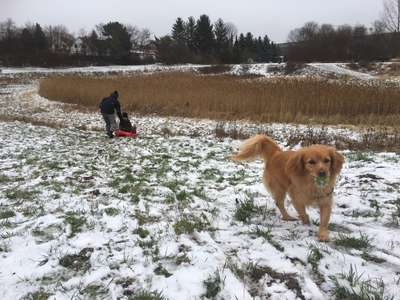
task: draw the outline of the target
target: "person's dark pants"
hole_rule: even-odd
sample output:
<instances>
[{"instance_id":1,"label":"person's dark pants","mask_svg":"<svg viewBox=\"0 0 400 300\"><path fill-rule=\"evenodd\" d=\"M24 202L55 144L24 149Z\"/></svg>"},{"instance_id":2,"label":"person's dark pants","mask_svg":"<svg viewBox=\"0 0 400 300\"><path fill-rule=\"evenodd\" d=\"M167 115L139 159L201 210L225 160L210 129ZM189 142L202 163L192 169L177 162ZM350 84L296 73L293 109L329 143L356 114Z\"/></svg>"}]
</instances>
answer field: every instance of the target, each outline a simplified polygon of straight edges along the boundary
<instances>
[{"instance_id":1,"label":"person's dark pants","mask_svg":"<svg viewBox=\"0 0 400 300\"><path fill-rule=\"evenodd\" d=\"M102 115L106 125L106 130L107 134L109 137L113 137L113 132L117 129L117 125L116 118L115 114L105 114L103 113Z\"/></svg>"}]
</instances>

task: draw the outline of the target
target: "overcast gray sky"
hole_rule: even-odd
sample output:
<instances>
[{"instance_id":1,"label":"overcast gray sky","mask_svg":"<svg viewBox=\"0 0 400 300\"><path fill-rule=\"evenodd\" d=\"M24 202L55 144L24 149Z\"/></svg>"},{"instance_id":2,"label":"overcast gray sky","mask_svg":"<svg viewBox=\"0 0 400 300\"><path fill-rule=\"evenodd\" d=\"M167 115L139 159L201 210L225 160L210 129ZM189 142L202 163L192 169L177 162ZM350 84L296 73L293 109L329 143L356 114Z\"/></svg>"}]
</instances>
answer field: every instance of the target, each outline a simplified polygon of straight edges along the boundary
<instances>
[{"instance_id":1,"label":"overcast gray sky","mask_svg":"<svg viewBox=\"0 0 400 300\"><path fill-rule=\"evenodd\" d=\"M81 28L92 30L96 24L114 21L136 25L141 28L147 28L154 34L158 36L170 33L171 27L178 16L184 19L190 16L197 18L202 14L208 14L213 22L220 17L226 22L233 22L240 32L252 32L255 36L267 34L273 40L277 42L285 42L290 30L301 26L308 21L315 21L319 23L330 23L334 25L347 24L353 25L363 24L369 27L374 20L378 19L382 10L382 0L224 0L144 0L140 1L134 0L0 0L0 21L12 18L20 27L27 22L37 22L43 25L52 25L63 24L74 33L78 33Z\"/></svg>"}]
</instances>

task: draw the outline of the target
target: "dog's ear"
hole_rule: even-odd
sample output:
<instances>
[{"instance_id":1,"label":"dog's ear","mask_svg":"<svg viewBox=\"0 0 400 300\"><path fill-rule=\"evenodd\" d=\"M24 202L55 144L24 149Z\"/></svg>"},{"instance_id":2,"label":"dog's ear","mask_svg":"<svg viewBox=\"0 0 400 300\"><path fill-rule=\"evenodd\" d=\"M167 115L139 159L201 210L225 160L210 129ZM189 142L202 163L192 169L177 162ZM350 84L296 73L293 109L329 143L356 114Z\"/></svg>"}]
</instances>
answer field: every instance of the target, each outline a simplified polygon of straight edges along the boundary
<instances>
[{"instance_id":1,"label":"dog's ear","mask_svg":"<svg viewBox=\"0 0 400 300\"><path fill-rule=\"evenodd\" d=\"M286 165L286 171L288 175L293 174L299 176L300 176L304 175L305 171L304 164L303 153L299 151L298 151L289 159Z\"/></svg>"},{"instance_id":2,"label":"dog's ear","mask_svg":"<svg viewBox=\"0 0 400 300\"><path fill-rule=\"evenodd\" d=\"M344 162L344 158L343 155L338 152L337 151L335 148L331 148L330 152L331 162L331 172L334 174L338 174L341 170Z\"/></svg>"}]
</instances>

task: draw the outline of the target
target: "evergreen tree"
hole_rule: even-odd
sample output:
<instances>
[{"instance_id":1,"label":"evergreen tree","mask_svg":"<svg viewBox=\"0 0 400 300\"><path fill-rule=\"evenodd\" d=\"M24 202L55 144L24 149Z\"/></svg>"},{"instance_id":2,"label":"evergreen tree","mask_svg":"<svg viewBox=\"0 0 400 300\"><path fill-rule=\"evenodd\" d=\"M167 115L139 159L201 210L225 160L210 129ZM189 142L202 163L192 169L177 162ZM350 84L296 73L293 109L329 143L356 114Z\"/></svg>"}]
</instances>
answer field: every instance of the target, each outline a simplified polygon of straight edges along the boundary
<instances>
[{"instance_id":1,"label":"evergreen tree","mask_svg":"<svg viewBox=\"0 0 400 300\"><path fill-rule=\"evenodd\" d=\"M190 16L185 24L185 29L186 43L191 51L195 51L195 38L196 22L194 18L194 17Z\"/></svg>"},{"instance_id":2,"label":"evergreen tree","mask_svg":"<svg viewBox=\"0 0 400 300\"><path fill-rule=\"evenodd\" d=\"M45 35L41 27L38 23L36 23L33 35L33 39L34 47L37 51L42 51L47 50L48 45L46 36Z\"/></svg>"},{"instance_id":3,"label":"evergreen tree","mask_svg":"<svg viewBox=\"0 0 400 300\"><path fill-rule=\"evenodd\" d=\"M250 32L248 32L245 37L244 42L245 44L245 48L250 51L254 50L255 46L252 33Z\"/></svg>"},{"instance_id":4,"label":"evergreen tree","mask_svg":"<svg viewBox=\"0 0 400 300\"><path fill-rule=\"evenodd\" d=\"M186 44L186 33L184 21L179 17L178 17L173 25L172 32L172 38L179 44Z\"/></svg>"},{"instance_id":5,"label":"evergreen tree","mask_svg":"<svg viewBox=\"0 0 400 300\"><path fill-rule=\"evenodd\" d=\"M190 61L190 54L188 49L185 45L179 44L171 37L169 35L159 38L155 38L155 45L157 49L158 53L158 58L163 62L167 64L185 63Z\"/></svg>"},{"instance_id":6,"label":"evergreen tree","mask_svg":"<svg viewBox=\"0 0 400 300\"><path fill-rule=\"evenodd\" d=\"M228 31L225 24L222 19L218 19L214 26L215 41L217 46L224 45L226 45L228 41Z\"/></svg>"},{"instance_id":7,"label":"evergreen tree","mask_svg":"<svg viewBox=\"0 0 400 300\"><path fill-rule=\"evenodd\" d=\"M24 51L29 50L31 51L34 47L34 41L33 36L31 32L28 28L24 28L21 33L21 42L22 50Z\"/></svg>"},{"instance_id":8,"label":"evergreen tree","mask_svg":"<svg viewBox=\"0 0 400 300\"><path fill-rule=\"evenodd\" d=\"M110 55L119 58L129 55L132 45L130 38L130 35L127 30L125 26L118 22L110 22L102 26L101 31L102 34L105 38L106 45Z\"/></svg>"},{"instance_id":9,"label":"evergreen tree","mask_svg":"<svg viewBox=\"0 0 400 300\"><path fill-rule=\"evenodd\" d=\"M101 44L99 41L98 35L97 34L95 30L92 30L91 34L90 35L87 39L87 46L90 55L97 55L104 52L103 48L102 50L101 48Z\"/></svg>"},{"instance_id":10,"label":"evergreen tree","mask_svg":"<svg viewBox=\"0 0 400 300\"><path fill-rule=\"evenodd\" d=\"M232 58L232 62L237 64L242 62L243 58L242 57L243 49L241 45L240 39L240 35L238 40L236 37L234 44L233 43ZM241 36L244 38L242 34Z\"/></svg>"},{"instance_id":11,"label":"evergreen tree","mask_svg":"<svg viewBox=\"0 0 400 300\"><path fill-rule=\"evenodd\" d=\"M280 52L279 48L275 43L271 42L270 46L271 56L271 61L275 62L279 62L280 60Z\"/></svg>"},{"instance_id":12,"label":"evergreen tree","mask_svg":"<svg viewBox=\"0 0 400 300\"><path fill-rule=\"evenodd\" d=\"M213 52L214 48L214 39L213 26L210 21L209 17L206 15L201 15L197 21L196 24L194 39L196 50L205 58L209 59Z\"/></svg>"},{"instance_id":13,"label":"evergreen tree","mask_svg":"<svg viewBox=\"0 0 400 300\"><path fill-rule=\"evenodd\" d=\"M215 44L215 53L220 62L226 63L230 62L231 58L230 39L229 41L228 33L228 29L222 19L218 19L216 23L214 24Z\"/></svg>"}]
</instances>

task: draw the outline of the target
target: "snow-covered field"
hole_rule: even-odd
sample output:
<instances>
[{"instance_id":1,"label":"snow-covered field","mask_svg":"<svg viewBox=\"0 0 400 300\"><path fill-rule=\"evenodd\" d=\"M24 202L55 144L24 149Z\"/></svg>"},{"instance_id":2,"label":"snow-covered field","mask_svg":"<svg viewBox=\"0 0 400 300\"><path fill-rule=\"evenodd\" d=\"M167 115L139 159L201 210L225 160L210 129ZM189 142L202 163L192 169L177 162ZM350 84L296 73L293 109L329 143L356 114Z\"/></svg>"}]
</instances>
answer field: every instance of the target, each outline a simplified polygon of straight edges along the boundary
<instances>
[{"instance_id":1,"label":"snow-covered field","mask_svg":"<svg viewBox=\"0 0 400 300\"><path fill-rule=\"evenodd\" d=\"M281 220L272 199L261 183L262 161L238 164L226 158L237 149L240 141L216 138L213 132L216 122L174 118L136 117L141 135L136 139L108 139L101 130L101 117L95 113L74 111L73 107L49 101L38 96L36 82L30 84L2 86L0 90L0 114L5 121L0 121L0 299L161 299L400 299L400 153L343 152L346 162L335 191L336 202L331 219L331 243L319 243L316 239L319 211L309 208L312 226L304 226L299 221L285 222ZM292 127L273 123L267 129L276 131L281 145L285 145L285 132ZM12 120L24 118L49 124L54 127L34 125ZM169 128L174 135L163 134L161 128ZM251 132L253 125L248 123L246 128Z\"/></svg>"}]
</instances>

